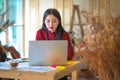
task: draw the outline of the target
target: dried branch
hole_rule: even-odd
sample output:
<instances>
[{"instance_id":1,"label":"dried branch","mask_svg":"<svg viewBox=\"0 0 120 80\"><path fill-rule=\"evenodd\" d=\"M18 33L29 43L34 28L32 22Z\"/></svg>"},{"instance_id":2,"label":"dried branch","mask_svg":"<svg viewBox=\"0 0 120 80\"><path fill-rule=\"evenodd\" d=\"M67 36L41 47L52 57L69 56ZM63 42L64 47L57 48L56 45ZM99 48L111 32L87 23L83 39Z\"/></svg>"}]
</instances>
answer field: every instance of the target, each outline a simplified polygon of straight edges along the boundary
<instances>
[{"instance_id":1,"label":"dried branch","mask_svg":"<svg viewBox=\"0 0 120 80\"><path fill-rule=\"evenodd\" d=\"M91 24L92 26L96 32L92 33L88 33L90 34L86 37L85 37L84 41L86 45L87 48L83 49L81 49L81 53L84 58L85 59L87 60L89 64L88 64L90 69L91 69L95 76L97 75L98 80L120 80L120 60L119 62L120 54L120 43L119 45L120 37L120 16L118 16L115 18L111 18L110 22L106 21L106 19L104 19L104 18L100 16L96 16L87 14L85 18L88 19L85 21L89 21L93 23L87 23L88 26L88 30L92 31L89 28ZM93 20L94 18L94 22ZM93 37L94 35L94 39Z\"/></svg>"}]
</instances>

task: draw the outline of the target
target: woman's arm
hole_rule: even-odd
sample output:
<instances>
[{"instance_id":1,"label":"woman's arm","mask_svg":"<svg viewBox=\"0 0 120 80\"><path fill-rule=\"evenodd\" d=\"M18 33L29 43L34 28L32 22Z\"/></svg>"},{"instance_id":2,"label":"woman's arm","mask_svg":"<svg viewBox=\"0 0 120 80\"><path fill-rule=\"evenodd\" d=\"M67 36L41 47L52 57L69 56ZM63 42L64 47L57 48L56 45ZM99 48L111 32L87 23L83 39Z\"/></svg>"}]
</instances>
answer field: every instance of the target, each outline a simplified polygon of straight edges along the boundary
<instances>
[{"instance_id":1,"label":"woman's arm","mask_svg":"<svg viewBox=\"0 0 120 80\"><path fill-rule=\"evenodd\" d=\"M67 58L68 60L72 60L73 56L74 56L73 52L73 48L71 42L71 40L69 34L65 32L63 35L63 40L68 40L68 57Z\"/></svg>"}]
</instances>

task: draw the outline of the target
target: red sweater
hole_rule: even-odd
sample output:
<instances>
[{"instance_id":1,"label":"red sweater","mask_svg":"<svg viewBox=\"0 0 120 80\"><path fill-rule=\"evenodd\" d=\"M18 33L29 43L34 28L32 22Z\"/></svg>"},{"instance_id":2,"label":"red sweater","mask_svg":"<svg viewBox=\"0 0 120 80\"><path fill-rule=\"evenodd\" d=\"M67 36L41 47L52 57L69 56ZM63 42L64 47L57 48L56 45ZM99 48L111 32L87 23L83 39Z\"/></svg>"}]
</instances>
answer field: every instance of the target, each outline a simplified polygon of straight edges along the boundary
<instances>
[{"instance_id":1,"label":"red sweater","mask_svg":"<svg viewBox=\"0 0 120 80\"><path fill-rule=\"evenodd\" d=\"M48 32L48 38L46 32L47 31L42 30L38 30L36 34L36 40L47 40L47 39L51 40L55 40L56 36L56 33L54 33ZM68 33L66 32L64 32L62 38L62 40L68 40L68 55L67 59L70 60L72 59L73 55L73 47L72 49L70 38Z\"/></svg>"}]
</instances>

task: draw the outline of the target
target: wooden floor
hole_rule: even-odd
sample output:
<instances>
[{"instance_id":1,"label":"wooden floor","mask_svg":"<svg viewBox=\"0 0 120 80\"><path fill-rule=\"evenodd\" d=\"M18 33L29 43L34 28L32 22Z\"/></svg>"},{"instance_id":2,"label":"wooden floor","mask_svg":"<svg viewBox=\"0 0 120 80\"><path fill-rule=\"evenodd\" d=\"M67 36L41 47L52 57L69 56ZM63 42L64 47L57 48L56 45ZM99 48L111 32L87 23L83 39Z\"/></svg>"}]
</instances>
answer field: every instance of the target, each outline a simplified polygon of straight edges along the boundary
<instances>
[{"instance_id":1,"label":"wooden floor","mask_svg":"<svg viewBox=\"0 0 120 80\"><path fill-rule=\"evenodd\" d=\"M84 71L78 71L78 80L95 80L95 78L91 72L87 70L82 70ZM68 79L69 80L71 80L70 76Z\"/></svg>"},{"instance_id":2,"label":"wooden floor","mask_svg":"<svg viewBox=\"0 0 120 80\"><path fill-rule=\"evenodd\" d=\"M95 78L91 72L87 70L82 70L84 71L79 71L78 74L78 80L95 80Z\"/></svg>"}]
</instances>

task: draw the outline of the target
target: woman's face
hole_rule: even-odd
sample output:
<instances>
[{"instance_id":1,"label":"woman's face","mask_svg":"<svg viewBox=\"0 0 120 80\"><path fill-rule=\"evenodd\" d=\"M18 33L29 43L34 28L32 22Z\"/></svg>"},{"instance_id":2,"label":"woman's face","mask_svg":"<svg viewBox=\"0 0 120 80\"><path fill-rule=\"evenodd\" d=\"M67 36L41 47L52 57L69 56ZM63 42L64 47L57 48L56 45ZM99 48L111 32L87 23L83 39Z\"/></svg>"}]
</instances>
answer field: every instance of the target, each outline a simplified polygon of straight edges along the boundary
<instances>
[{"instance_id":1,"label":"woman's face","mask_svg":"<svg viewBox=\"0 0 120 80\"><path fill-rule=\"evenodd\" d=\"M45 20L45 24L47 28L51 33L55 32L59 24L59 22L57 18L53 15L48 15Z\"/></svg>"}]
</instances>

